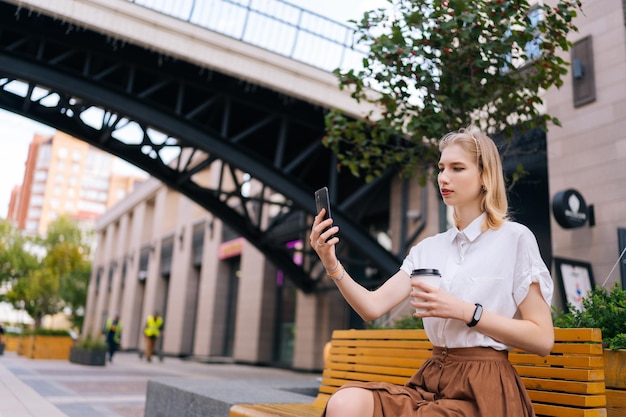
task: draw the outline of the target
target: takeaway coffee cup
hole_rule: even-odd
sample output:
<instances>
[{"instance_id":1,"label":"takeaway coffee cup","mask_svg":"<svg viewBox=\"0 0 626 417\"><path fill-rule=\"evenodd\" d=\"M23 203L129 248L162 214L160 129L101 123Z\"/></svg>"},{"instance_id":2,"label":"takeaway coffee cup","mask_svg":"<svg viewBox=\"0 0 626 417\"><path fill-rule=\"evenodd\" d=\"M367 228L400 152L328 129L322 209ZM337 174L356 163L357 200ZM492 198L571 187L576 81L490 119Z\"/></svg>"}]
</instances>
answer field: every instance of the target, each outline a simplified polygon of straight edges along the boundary
<instances>
[{"instance_id":1,"label":"takeaway coffee cup","mask_svg":"<svg viewBox=\"0 0 626 417\"><path fill-rule=\"evenodd\" d=\"M440 286L441 275L438 269L416 269L412 271L411 278L411 282L424 282L433 287L439 288ZM419 297L413 297L413 300L417 302L423 302L424 300ZM426 310L417 308L416 312L420 313Z\"/></svg>"}]
</instances>

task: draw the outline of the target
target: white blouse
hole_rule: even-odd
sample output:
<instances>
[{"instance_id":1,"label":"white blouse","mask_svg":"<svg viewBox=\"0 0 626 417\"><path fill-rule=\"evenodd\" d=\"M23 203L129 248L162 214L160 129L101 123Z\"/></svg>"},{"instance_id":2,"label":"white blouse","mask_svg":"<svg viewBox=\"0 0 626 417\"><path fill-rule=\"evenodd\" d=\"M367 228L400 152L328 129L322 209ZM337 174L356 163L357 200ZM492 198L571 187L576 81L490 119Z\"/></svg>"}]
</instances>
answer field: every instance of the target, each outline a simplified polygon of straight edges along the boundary
<instances>
[{"instance_id":1,"label":"white blouse","mask_svg":"<svg viewBox=\"0 0 626 417\"><path fill-rule=\"evenodd\" d=\"M551 275L541 257L535 236L527 227L515 222L507 221L498 229L481 232L481 226L486 216L484 212L461 232L455 227L445 232L425 239L412 248L400 268L410 275L413 269L424 268L437 268L442 274L441 289L464 301L482 304L484 309L510 318L519 317L518 306L527 296L531 283L539 282L542 294L547 304L551 305L553 286ZM474 328L470 328L462 321L453 319L431 318L424 318L424 327L429 338L434 345L449 348L482 346L504 351L507 346L481 333Z\"/></svg>"}]
</instances>

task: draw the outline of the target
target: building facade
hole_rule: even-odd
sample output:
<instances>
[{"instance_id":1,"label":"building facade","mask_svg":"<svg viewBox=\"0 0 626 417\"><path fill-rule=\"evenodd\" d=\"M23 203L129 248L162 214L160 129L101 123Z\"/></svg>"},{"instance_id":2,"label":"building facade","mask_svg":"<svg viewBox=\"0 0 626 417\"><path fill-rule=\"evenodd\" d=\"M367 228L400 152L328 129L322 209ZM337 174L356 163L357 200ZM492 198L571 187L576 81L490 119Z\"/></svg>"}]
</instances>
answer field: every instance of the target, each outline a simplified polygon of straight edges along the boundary
<instances>
[{"instance_id":1,"label":"building facade","mask_svg":"<svg viewBox=\"0 0 626 417\"><path fill-rule=\"evenodd\" d=\"M22 185L15 188L12 194L7 218L15 223L20 229L32 234L45 234L49 223L63 214L87 225L93 225L95 219L132 190L134 184L140 177L115 174L113 168L114 156L95 148L85 142L58 131L53 136L35 135L30 145L25 167L24 177Z\"/></svg>"},{"instance_id":2,"label":"building facade","mask_svg":"<svg viewBox=\"0 0 626 417\"><path fill-rule=\"evenodd\" d=\"M562 258L590 265L595 284L609 288L618 281L626 289L626 265L624 258L618 259L626 246L626 107L626 31L625 20L626 4L619 0L584 0L583 14L577 18L579 32L572 34L570 38L574 45L570 55L563 58L573 63L568 78L562 88L549 90L546 95L547 110L561 121L562 127L552 126L548 133L547 148L549 183L553 214L561 209L569 210L570 214L587 217L580 227L563 227L553 215L551 222L552 250L555 260ZM562 276L567 269L554 268L553 275L558 285L564 279L576 280L576 276ZM572 190L576 191L574 199L563 207L558 200ZM568 270L575 274L587 275L584 266ZM562 302L567 298L563 297L556 302ZM582 203L588 208L585 212Z\"/></svg>"},{"instance_id":3,"label":"building facade","mask_svg":"<svg viewBox=\"0 0 626 417\"><path fill-rule=\"evenodd\" d=\"M119 313L125 325L122 349L143 349L142 329L146 316L157 310L166 317L162 351L170 355L205 357L228 357L240 362L271 364L309 370L322 368L322 350L333 329L351 327L351 311L331 282L327 291L305 294L291 286L288 280L249 243L230 232L219 220L190 201L155 181L150 181L103 215L97 223L98 244L89 294L85 331L97 332L108 316ZM537 180L546 193L518 195L511 206L541 207L541 221L534 221L534 212L517 217L537 234L544 259L552 271L555 284L554 306L565 308L568 286L592 273L597 284L608 288L617 282L626 283L625 263L617 260L626 245L626 100L626 36L623 3L619 0L585 0L583 4L584 13L576 19L580 31L570 35L575 46L571 56L563 57L575 63L563 87L545 92L546 109L560 119L562 127L552 126L543 140L544 174ZM411 184L411 210L419 210L425 200L428 214L426 227L419 238L438 233L446 224L436 189L429 187L424 194L417 184ZM400 236L401 221L398 213L402 184L399 180L391 189L390 236ZM388 317L406 313L406 308L400 308ZM209 181L216 181L211 172L205 172ZM555 260L559 261L571 269L557 267ZM567 216L579 221L568 225Z\"/></svg>"}]
</instances>

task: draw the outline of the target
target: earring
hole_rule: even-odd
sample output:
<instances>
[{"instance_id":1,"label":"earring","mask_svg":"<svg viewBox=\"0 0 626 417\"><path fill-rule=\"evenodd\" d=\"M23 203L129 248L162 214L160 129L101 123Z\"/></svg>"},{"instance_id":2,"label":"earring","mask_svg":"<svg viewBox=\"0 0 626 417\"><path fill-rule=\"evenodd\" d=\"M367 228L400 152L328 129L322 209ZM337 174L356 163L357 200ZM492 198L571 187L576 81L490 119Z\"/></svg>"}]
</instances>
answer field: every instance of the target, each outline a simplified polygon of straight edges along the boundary
<instances>
[{"instance_id":1,"label":"earring","mask_svg":"<svg viewBox=\"0 0 626 417\"><path fill-rule=\"evenodd\" d=\"M487 188L483 185L482 186L482 190L483 192L487 192Z\"/></svg>"}]
</instances>

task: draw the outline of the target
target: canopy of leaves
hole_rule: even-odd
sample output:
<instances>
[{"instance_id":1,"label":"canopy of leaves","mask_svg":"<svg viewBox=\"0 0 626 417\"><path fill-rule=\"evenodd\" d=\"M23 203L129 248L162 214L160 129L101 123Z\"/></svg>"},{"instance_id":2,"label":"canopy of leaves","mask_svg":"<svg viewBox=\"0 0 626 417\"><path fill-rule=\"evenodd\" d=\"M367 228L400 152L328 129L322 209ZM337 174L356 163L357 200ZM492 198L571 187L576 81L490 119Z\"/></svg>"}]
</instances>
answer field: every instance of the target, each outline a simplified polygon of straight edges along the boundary
<instances>
[{"instance_id":1,"label":"canopy of leaves","mask_svg":"<svg viewBox=\"0 0 626 417\"><path fill-rule=\"evenodd\" d=\"M44 250L45 254L36 264L30 266L27 271L15 281L11 289L7 294L7 299L16 306L24 309L35 319L36 325L40 324L41 319L44 315L57 313L62 309L68 307L72 312L72 318L76 325L81 326L81 317L76 314L78 310L83 309L86 303L87 289L91 268L89 257L90 252L86 234L69 218L61 217L49 225L48 232L46 236L38 240L39 246Z\"/></svg>"},{"instance_id":2,"label":"canopy of leaves","mask_svg":"<svg viewBox=\"0 0 626 417\"><path fill-rule=\"evenodd\" d=\"M37 263L36 257L31 253L26 250L30 242L28 238L24 237L21 233L11 222L0 219L0 282L11 282L19 278L27 275L29 271L35 268Z\"/></svg>"},{"instance_id":3,"label":"canopy of leaves","mask_svg":"<svg viewBox=\"0 0 626 417\"><path fill-rule=\"evenodd\" d=\"M478 125L489 134L501 134L510 138L513 130L539 127L546 129L549 122L559 125L558 120L543 111L541 91L554 86L561 87L568 65L560 53L569 50L568 32L578 30L573 22L581 6L579 1L559 0L555 6L540 5L533 9L527 0L433 0L429 1L389 0L391 7L367 12L355 25L356 40L370 49L360 70L335 71L341 87L349 89L354 99L374 103L375 110L364 120L355 120L336 110L327 114L325 143L338 155L340 167L346 166L355 175L371 180L390 167L401 167L406 177L434 165L438 157L437 141L446 133L471 124Z\"/></svg>"}]
</instances>

